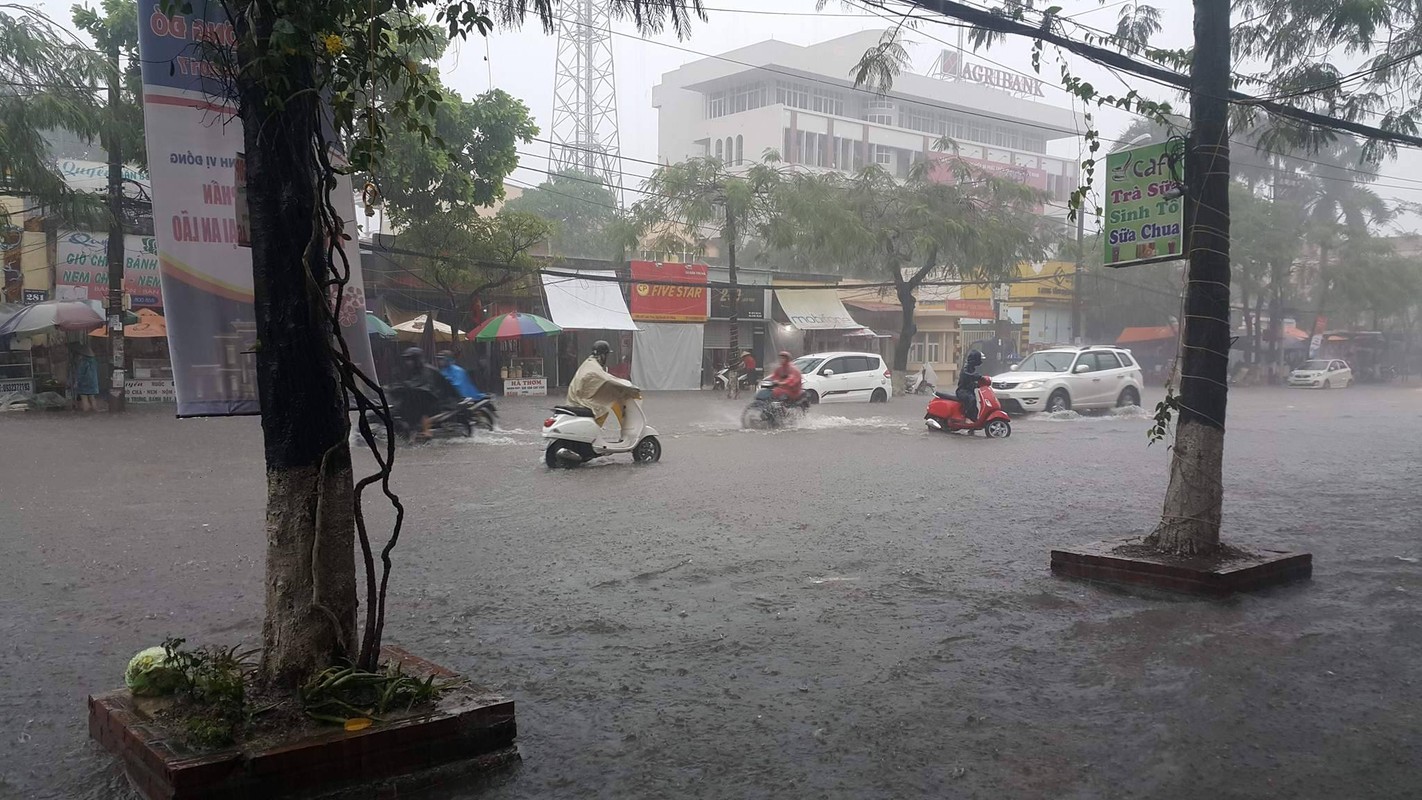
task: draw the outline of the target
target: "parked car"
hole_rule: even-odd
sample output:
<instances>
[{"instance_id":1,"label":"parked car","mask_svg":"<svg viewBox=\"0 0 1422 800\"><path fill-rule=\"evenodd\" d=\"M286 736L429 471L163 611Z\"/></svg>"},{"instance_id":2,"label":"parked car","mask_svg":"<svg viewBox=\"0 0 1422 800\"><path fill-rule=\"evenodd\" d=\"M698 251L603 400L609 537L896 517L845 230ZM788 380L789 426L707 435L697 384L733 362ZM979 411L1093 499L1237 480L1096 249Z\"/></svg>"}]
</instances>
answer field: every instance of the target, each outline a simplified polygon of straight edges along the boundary
<instances>
[{"instance_id":1,"label":"parked car","mask_svg":"<svg viewBox=\"0 0 1422 800\"><path fill-rule=\"evenodd\" d=\"M803 375L803 388L812 403L848 401L886 402L893 396L892 374L878 354L859 352L828 352L802 356L793 362Z\"/></svg>"},{"instance_id":2,"label":"parked car","mask_svg":"<svg viewBox=\"0 0 1422 800\"><path fill-rule=\"evenodd\" d=\"M1037 351L1012 368L1011 372L993 376L993 389L1006 410L1012 413L1098 409L1140 405L1143 383L1142 370L1128 349L1106 346L1060 347Z\"/></svg>"},{"instance_id":3,"label":"parked car","mask_svg":"<svg viewBox=\"0 0 1422 800\"><path fill-rule=\"evenodd\" d=\"M1340 359L1311 359L1301 364L1288 375L1287 386L1297 388L1346 388L1354 382L1353 372L1347 363Z\"/></svg>"}]
</instances>

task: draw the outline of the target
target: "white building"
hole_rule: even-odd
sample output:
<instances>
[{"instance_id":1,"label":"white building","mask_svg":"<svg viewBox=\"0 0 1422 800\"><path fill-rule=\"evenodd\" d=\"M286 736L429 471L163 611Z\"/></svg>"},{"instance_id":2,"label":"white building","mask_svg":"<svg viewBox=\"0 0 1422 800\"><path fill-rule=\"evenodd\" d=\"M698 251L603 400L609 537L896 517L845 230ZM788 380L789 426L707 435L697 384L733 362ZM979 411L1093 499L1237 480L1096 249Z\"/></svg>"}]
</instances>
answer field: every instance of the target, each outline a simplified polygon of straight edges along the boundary
<instances>
[{"instance_id":1,"label":"white building","mask_svg":"<svg viewBox=\"0 0 1422 800\"><path fill-rule=\"evenodd\" d=\"M1025 76L959 57L958 52L946 49L934 66L935 77L904 72L895 78L892 92L884 96L854 89L850 73L867 49L879 43L881 31L865 31L810 46L768 40L713 57L694 61L663 75L651 98L659 113L659 161L673 163L697 156L718 156L733 164L759 160L769 149L779 153L782 161L811 168L854 171L875 162L900 178L907 177L914 163L941 152L936 142L945 135L957 143L957 154L969 162L1045 190L1051 199L1044 212L1055 217L1065 214L1064 202L1078 185L1078 158L1047 155L1049 141L1078 136L1082 124L1073 111L1032 99L1042 94L1040 84Z\"/></svg>"}]
</instances>

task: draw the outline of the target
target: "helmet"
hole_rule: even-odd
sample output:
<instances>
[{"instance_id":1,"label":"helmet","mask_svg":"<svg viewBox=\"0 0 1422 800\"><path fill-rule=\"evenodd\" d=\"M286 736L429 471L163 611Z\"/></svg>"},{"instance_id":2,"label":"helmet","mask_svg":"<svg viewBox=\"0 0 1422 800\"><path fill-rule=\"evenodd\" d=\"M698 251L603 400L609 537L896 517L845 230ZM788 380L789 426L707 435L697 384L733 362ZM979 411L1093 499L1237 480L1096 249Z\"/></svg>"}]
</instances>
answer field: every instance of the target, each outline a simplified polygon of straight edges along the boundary
<instances>
[{"instance_id":1,"label":"helmet","mask_svg":"<svg viewBox=\"0 0 1422 800\"><path fill-rule=\"evenodd\" d=\"M406 359L415 359L422 360L424 356L423 350L418 347L409 347L402 353L402 357Z\"/></svg>"},{"instance_id":2,"label":"helmet","mask_svg":"<svg viewBox=\"0 0 1422 800\"><path fill-rule=\"evenodd\" d=\"M984 361L984 354L978 350L974 349L968 353L966 361L969 366L978 366Z\"/></svg>"},{"instance_id":3,"label":"helmet","mask_svg":"<svg viewBox=\"0 0 1422 800\"><path fill-rule=\"evenodd\" d=\"M610 354L611 348L609 343L604 340L597 340L592 347L592 353L595 355L605 355Z\"/></svg>"},{"instance_id":4,"label":"helmet","mask_svg":"<svg viewBox=\"0 0 1422 800\"><path fill-rule=\"evenodd\" d=\"M451 350L447 349L442 349L437 353L437 357L442 358L454 358L454 354Z\"/></svg>"},{"instance_id":5,"label":"helmet","mask_svg":"<svg viewBox=\"0 0 1422 800\"><path fill-rule=\"evenodd\" d=\"M783 350L778 353L779 358L787 359L787 360L791 358L791 352Z\"/></svg>"}]
</instances>

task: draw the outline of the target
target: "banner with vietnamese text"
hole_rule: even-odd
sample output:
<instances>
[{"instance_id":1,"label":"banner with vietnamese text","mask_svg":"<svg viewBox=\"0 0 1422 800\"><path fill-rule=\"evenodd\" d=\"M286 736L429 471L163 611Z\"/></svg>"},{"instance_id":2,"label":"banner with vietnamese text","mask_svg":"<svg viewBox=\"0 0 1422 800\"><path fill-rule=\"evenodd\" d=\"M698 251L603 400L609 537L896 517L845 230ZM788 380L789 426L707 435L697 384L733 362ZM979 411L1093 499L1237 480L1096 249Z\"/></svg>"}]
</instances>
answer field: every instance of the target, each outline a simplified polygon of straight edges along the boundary
<instances>
[{"instance_id":1,"label":"banner with vietnamese text","mask_svg":"<svg viewBox=\"0 0 1422 800\"><path fill-rule=\"evenodd\" d=\"M139 0L139 35L142 64L144 112L158 262L180 416L259 414L255 358L256 332L250 250L239 244L238 212L235 207L238 154L243 148L243 131L231 88L226 85L219 62L229 61L235 34L219 3L196 4L192 14L165 14L160 0ZM354 360L373 377L375 373L365 326L365 300L357 246L348 247L352 274L344 295L340 323ZM358 241L353 196L348 180L341 180L331 197L353 243Z\"/></svg>"}]
</instances>

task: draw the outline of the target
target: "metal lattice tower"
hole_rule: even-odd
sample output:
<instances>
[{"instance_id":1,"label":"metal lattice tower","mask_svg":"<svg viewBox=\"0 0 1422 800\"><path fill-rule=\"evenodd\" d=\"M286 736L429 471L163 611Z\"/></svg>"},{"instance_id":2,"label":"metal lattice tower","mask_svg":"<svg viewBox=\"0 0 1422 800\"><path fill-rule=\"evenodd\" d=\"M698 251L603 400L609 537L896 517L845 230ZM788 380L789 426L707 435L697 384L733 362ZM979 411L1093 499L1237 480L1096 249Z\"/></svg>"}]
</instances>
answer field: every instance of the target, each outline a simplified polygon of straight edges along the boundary
<instances>
[{"instance_id":1,"label":"metal lattice tower","mask_svg":"<svg viewBox=\"0 0 1422 800\"><path fill-rule=\"evenodd\" d=\"M600 178L621 198L622 176L610 25L611 19L608 7L599 0L574 0L563 4L559 25L550 160L551 172L573 170Z\"/></svg>"}]
</instances>

